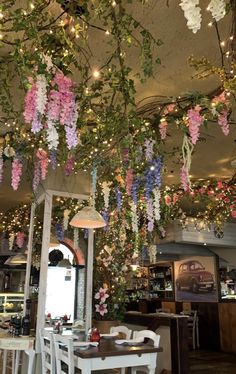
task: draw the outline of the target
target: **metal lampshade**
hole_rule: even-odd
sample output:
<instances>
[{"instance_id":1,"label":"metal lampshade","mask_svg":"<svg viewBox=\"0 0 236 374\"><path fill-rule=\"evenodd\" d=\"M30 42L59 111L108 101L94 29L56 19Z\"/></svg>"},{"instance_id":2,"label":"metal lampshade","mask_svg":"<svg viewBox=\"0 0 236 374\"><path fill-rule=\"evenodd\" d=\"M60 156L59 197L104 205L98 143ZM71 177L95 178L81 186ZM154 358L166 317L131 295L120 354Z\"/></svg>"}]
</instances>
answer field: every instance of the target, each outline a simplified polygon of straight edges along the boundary
<instances>
[{"instance_id":1,"label":"metal lampshade","mask_svg":"<svg viewBox=\"0 0 236 374\"><path fill-rule=\"evenodd\" d=\"M101 228L106 226L106 223L102 216L91 206L86 206L75 215L70 222L70 225L75 227L92 229L95 228Z\"/></svg>"},{"instance_id":2,"label":"metal lampshade","mask_svg":"<svg viewBox=\"0 0 236 374\"><path fill-rule=\"evenodd\" d=\"M4 264L6 265L13 266L25 264L27 263L27 256L25 254L21 253L17 254L8 258L5 262Z\"/></svg>"}]
</instances>

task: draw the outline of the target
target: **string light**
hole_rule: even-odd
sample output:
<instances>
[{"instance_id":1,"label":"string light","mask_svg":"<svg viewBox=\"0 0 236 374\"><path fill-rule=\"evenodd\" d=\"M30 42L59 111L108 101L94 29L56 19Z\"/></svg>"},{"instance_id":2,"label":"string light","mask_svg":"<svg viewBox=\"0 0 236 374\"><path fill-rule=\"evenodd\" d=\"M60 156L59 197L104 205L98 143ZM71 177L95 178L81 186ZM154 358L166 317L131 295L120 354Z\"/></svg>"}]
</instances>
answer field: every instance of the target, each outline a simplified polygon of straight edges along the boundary
<instances>
[{"instance_id":1,"label":"string light","mask_svg":"<svg viewBox=\"0 0 236 374\"><path fill-rule=\"evenodd\" d=\"M32 3L30 3L30 8L33 10L35 7L36 6Z\"/></svg>"},{"instance_id":2,"label":"string light","mask_svg":"<svg viewBox=\"0 0 236 374\"><path fill-rule=\"evenodd\" d=\"M0 19L4 19L2 18L4 17L2 12L0 12Z\"/></svg>"},{"instance_id":3,"label":"string light","mask_svg":"<svg viewBox=\"0 0 236 374\"><path fill-rule=\"evenodd\" d=\"M98 70L94 70L93 72L93 76L94 78L98 78L100 76L100 72Z\"/></svg>"}]
</instances>

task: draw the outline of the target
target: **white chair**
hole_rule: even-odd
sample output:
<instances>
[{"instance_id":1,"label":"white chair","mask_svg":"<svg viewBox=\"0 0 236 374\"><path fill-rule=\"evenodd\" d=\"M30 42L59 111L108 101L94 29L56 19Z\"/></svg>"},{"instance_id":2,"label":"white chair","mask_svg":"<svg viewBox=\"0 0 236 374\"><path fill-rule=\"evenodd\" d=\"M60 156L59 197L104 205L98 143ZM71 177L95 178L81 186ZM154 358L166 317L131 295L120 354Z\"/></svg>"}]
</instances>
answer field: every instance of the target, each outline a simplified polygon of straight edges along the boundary
<instances>
[{"instance_id":1,"label":"white chair","mask_svg":"<svg viewBox=\"0 0 236 374\"><path fill-rule=\"evenodd\" d=\"M112 333L116 332L123 335L122 339L131 339L132 331L132 330L127 328L126 326L121 325L119 326L115 326L110 328L110 333ZM121 368L120 371L121 374L125 374L125 368ZM115 371L117 370L115 369L114 369Z\"/></svg>"},{"instance_id":2,"label":"white chair","mask_svg":"<svg viewBox=\"0 0 236 374\"><path fill-rule=\"evenodd\" d=\"M156 313L171 313L171 310L166 308L158 308L160 309L156 309Z\"/></svg>"},{"instance_id":3,"label":"white chair","mask_svg":"<svg viewBox=\"0 0 236 374\"><path fill-rule=\"evenodd\" d=\"M180 313L180 314L185 315L188 317L187 325L188 325L189 336L191 340L192 346L192 347L195 351L196 348L199 349L199 336L198 317L197 310L185 310Z\"/></svg>"},{"instance_id":4,"label":"white chair","mask_svg":"<svg viewBox=\"0 0 236 374\"><path fill-rule=\"evenodd\" d=\"M155 347L159 348L160 339L160 335L158 335L154 332L150 330L142 330L140 331L134 331L133 335L134 339L139 338L147 338L153 341L154 348ZM139 367L132 367L131 370L131 374L137 374L138 371L140 371L143 373L149 373L149 370L147 366L141 366Z\"/></svg>"},{"instance_id":5,"label":"white chair","mask_svg":"<svg viewBox=\"0 0 236 374\"><path fill-rule=\"evenodd\" d=\"M73 337L65 336L63 336L59 334L53 334L54 344L55 349L56 365L57 374L75 374L75 367L74 350L74 346ZM68 348L66 349L61 349L64 347ZM67 366L67 368L64 367Z\"/></svg>"},{"instance_id":6,"label":"white chair","mask_svg":"<svg viewBox=\"0 0 236 374\"><path fill-rule=\"evenodd\" d=\"M131 339L132 331L132 330L125 326L121 325L120 326L116 326L112 327L111 326L110 333L118 332L116 333L122 334L124 335L124 339Z\"/></svg>"},{"instance_id":7,"label":"white chair","mask_svg":"<svg viewBox=\"0 0 236 374\"><path fill-rule=\"evenodd\" d=\"M48 331L42 328L39 332L41 349L42 365L42 374L55 374L56 372L55 352L54 345L53 337L53 333L52 331Z\"/></svg>"}]
</instances>

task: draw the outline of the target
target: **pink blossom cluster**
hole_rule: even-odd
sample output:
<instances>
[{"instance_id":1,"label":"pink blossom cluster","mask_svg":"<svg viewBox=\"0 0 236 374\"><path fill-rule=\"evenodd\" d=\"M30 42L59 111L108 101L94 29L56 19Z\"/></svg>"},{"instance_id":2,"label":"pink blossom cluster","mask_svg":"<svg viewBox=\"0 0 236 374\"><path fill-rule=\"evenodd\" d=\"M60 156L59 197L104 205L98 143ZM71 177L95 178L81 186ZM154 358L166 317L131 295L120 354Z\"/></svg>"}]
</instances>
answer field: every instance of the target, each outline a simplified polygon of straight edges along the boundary
<instances>
[{"instance_id":1,"label":"pink blossom cluster","mask_svg":"<svg viewBox=\"0 0 236 374\"><path fill-rule=\"evenodd\" d=\"M161 120L159 126L159 130L161 137L162 140L166 139L167 132L167 128L168 124L166 120Z\"/></svg>"},{"instance_id":2,"label":"pink blossom cluster","mask_svg":"<svg viewBox=\"0 0 236 374\"><path fill-rule=\"evenodd\" d=\"M17 232L16 237L16 243L19 248L22 248L24 243L25 236L26 236L24 232Z\"/></svg>"},{"instance_id":3,"label":"pink blossom cluster","mask_svg":"<svg viewBox=\"0 0 236 374\"><path fill-rule=\"evenodd\" d=\"M35 193L37 189L41 179L41 169L40 162L38 161L36 162L35 163L34 168L33 185L33 190Z\"/></svg>"},{"instance_id":4,"label":"pink blossom cluster","mask_svg":"<svg viewBox=\"0 0 236 374\"><path fill-rule=\"evenodd\" d=\"M3 178L3 164L4 166L3 160L3 156L2 158L3 152L3 148L0 148L0 183L2 182Z\"/></svg>"},{"instance_id":5,"label":"pink blossom cluster","mask_svg":"<svg viewBox=\"0 0 236 374\"><path fill-rule=\"evenodd\" d=\"M11 184L12 186L15 191L18 189L20 182L22 174L22 170L23 166L21 161L17 158L15 157L12 163L12 167Z\"/></svg>"},{"instance_id":6,"label":"pink blossom cluster","mask_svg":"<svg viewBox=\"0 0 236 374\"><path fill-rule=\"evenodd\" d=\"M99 301L99 304L95 304L95 306L96 312L97 312L102 316L104 316L104 314L108 313L107 304L106 305L106 300L109 296L110 295L106 292L109 291L105 288L100 288L98 292L95 295L95 299Z\"/></svg>"},{"instance_id":7,"label":"pink blossom cluster","mask_svg":"<svg viewBox=\"0 0 236 374\"><path fill-rule=\"evenodd\" d=\"M68 157L68 158L65 165L64 170L65 175L68 176L72 173L75 161L75 158L71 156L72 157Z\"/></svg>"},{"instance_id":8,"label":"pink blossom cluster","mask_svg":"<svg viewBox=\"0 0 236 374\"><path fill-rule=\"evenodd\" d=\"M164 110L163 114L166 115L170 113L175 109L176 105L175 103L170 103L172 104L167 105Z\"/></svg>"},{"instance_id":9,"label":"pink blossom cluster","mask_svg":"<svg viewBox=\"0 0 236 374\"><path fill-rule=\"evenodd\" d=\"M200 113L201 107L198 105L197 105L193 108L195 109L189 109L187 113L188 117L188 122L190 137L191 135L192 144L196 144L197 140L198 141L200 133L200 125L202 124L203 120L203 118Z\"/></svg>"},{"instance_id":10,"label":"pink blossom cluster","mask_svg":"<svg viewBox=\"0 0 236 374\"><path fill-rule=\"evenodd\" d=\"M29 79L32 84L31 88L28 91L25 98L25 103L23 115L25 120L27 123L31 123L35 118L36 114L36 103L37 89L36 82L32 83L32 80Z\"/></svg>"},{"instance_id":11,"label":"pink blossom cluster","mask_svg":"<svg viewBox=\"0 0 236 374\"><path fill-rule=\"evenodd\" d=\"M131 191L134 177L133 174L133 169L128 169L126 175L126 192L128 195L129 196L131 195Z\"/></svg>"},{"instance_id":12,"label":"pink blossom cluster","mask_svg":"<svg viewBox=\"0 0 236 374\"><path fill-rule=\"evenodd\" d=\"M76 129L78 114L75 95L73 91L73 83L71 79L67 77L61 72L57 72L54 77L51 83L51 88L49 91L45 76L39 74L35 83L31 78L30 80L31 84L32 84L26 95L25 102L24 117L26 122L31 124L31 129L33 133L37 133L44 128L47 128L47 124L56 125L56 122L66 127L65 129L66 133L66 141L69 150L76 147L78 144L78 137ZM56 149L58 142L58 134L56 128L47 139L49 145L49 149Z\"/></svg>"},{"instance_id":13,"label":"pink blossom cluster","mask_svg":"<svg viewBox=\"0 0 236 374\"><path fill-rule=\"evenodd\" d=\"M218 115L218 124L219 124L221 128L223 133L227 136L229 133L229 128L228 117L228 113L227 109L225 109L220 113Z\"/></svg>"},{"instance_id":14,"label":"pink blossom cluster","mask_svg":"<svg viewBox=\"0 0 236 374\"><path fill-rule=\"evenodd\" d=\"M36 153L36 155L38 159L40 167L41 177L42 180L45 180L46 178L46 173L47 175L49 161L47 152L46 151L42 149L38 149Z\"/></svg>"},{"instance_id":15,"label":"pink blossom cluster","mask_svg":"<svg viewBox=\"0 0 236 374\"><path fill-rule=\"evenodd\" d=\"M189 191L190 188L189 183L189 174L186 166L184 165L183 165L180 171L180 178L182 186L184 190L185 191Z\"/></svg>"}]
</instances>

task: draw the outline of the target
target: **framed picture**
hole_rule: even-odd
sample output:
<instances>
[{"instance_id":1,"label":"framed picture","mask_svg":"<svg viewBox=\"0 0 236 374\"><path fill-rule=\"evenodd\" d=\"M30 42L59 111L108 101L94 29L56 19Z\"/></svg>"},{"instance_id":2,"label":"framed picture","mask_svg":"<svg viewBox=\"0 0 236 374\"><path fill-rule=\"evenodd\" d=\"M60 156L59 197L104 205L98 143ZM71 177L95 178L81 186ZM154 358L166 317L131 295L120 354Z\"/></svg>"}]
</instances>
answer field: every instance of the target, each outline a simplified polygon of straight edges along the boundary
<instances>
[{"instance_id":1,"label":"framed picture","mask_svg":"<svg viewBox=\"0 0 236 374\"><path fill-rule=\"evenodd\" d=\"M175 289L176 301L207 302L217 302L218 300L217 280L216 273L216 261L215 257L211 256L193 256L174 263L174 273Z\"/></svg>"}]
</instances>

